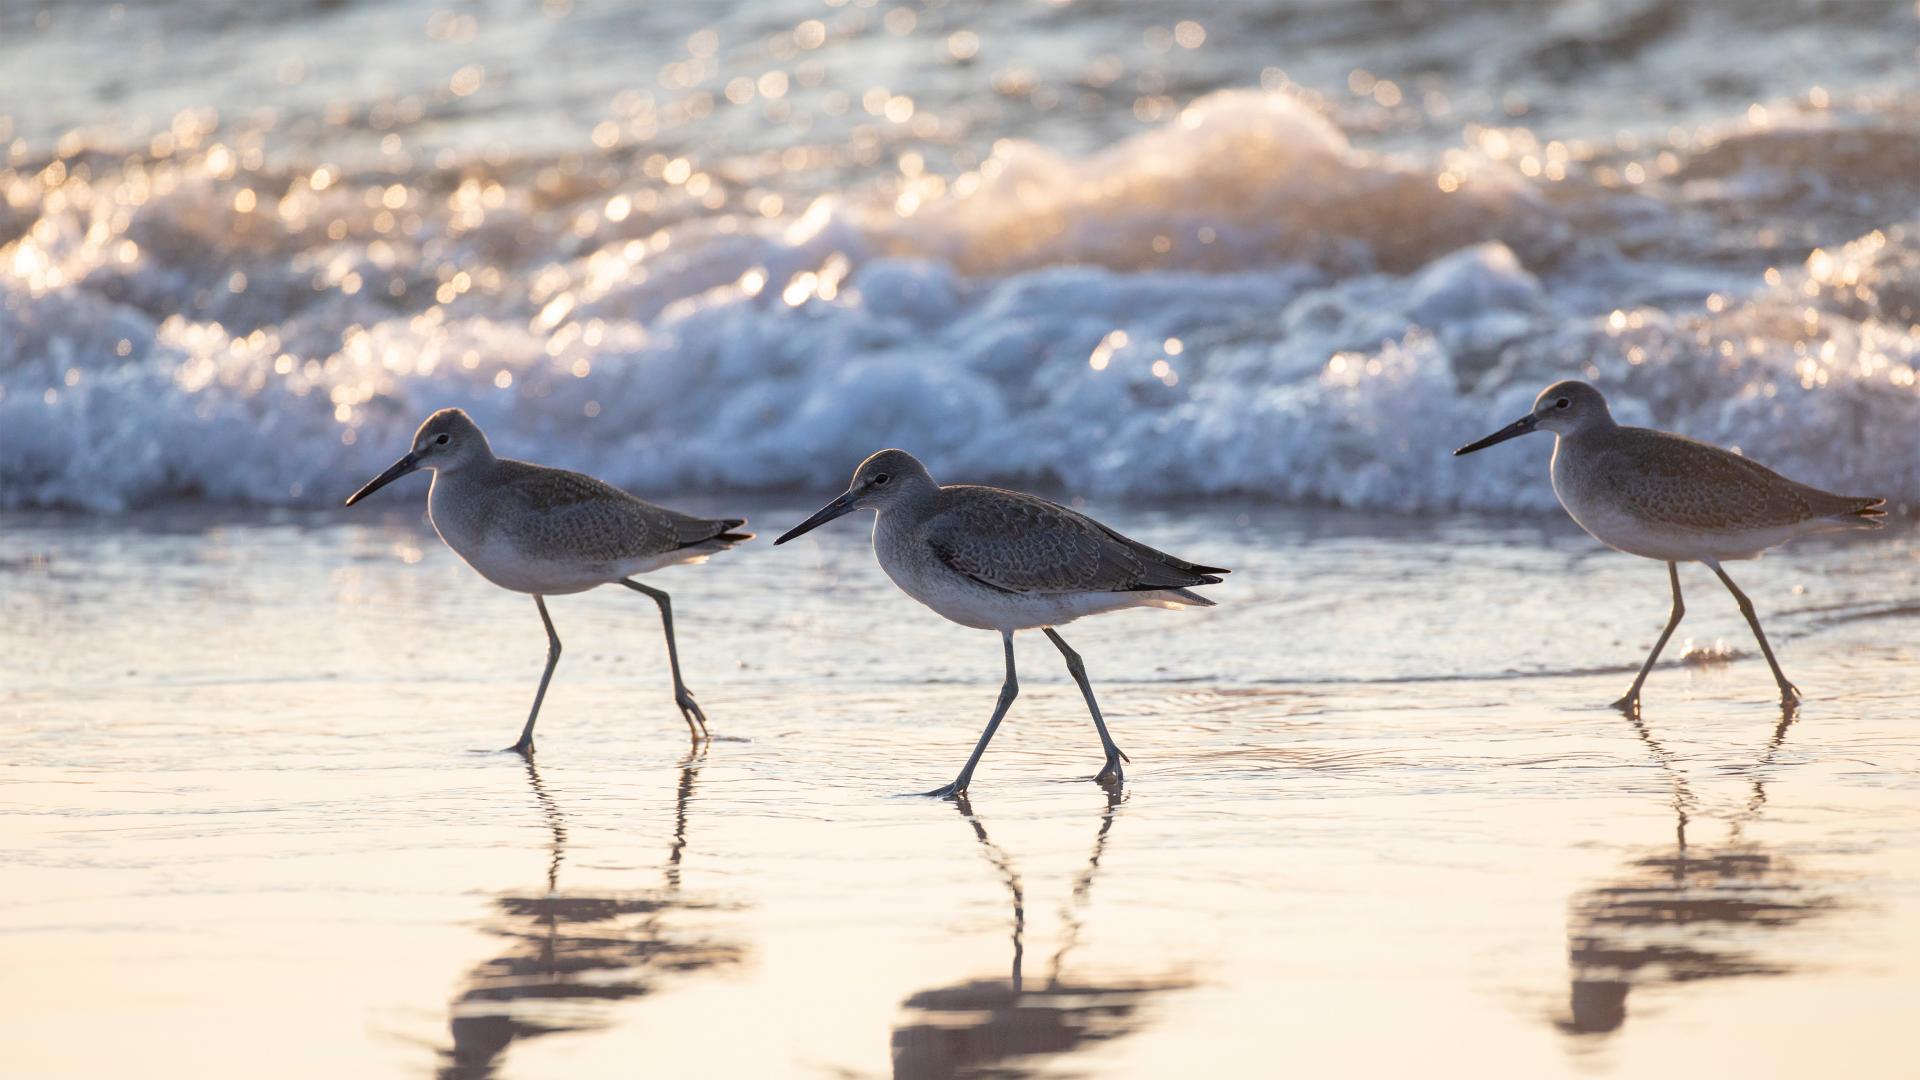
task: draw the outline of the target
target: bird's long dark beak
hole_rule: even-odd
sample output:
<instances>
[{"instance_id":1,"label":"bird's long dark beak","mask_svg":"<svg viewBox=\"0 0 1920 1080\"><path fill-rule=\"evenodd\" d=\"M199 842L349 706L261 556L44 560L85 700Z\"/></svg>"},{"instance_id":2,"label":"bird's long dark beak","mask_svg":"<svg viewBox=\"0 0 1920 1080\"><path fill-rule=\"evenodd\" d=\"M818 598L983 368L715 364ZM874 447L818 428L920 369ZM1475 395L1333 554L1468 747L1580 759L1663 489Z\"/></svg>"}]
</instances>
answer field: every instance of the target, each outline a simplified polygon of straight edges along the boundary
<instances>
[{"instance_id":1,"label":"bird's long dark beak","mask_svg":"<svg viewBox=\"0 0 1920 1080\"><path fill-rule=\"evenodd\" d=\"M1458 448L1453 452L1455 456L1465 455L1532 432L1537 428L1538 420L1534 415L1530 414L1479 440Z\"/></svg>"},{"instance_id":2,"label":"bird's long dark beak","mask_svg":"<svg viewBox=\"0 0 1920 1080\"><path fill-rule=\"evenodd\" d=\"M420 460L417 454L408 453L349 497L344 504L350 507L393 481L414 471L419 467Z\"/></svg>"},{"instance_id":3,"label":"bird's long dark beak","mask_svg":"<svg viewBox=\"0 0 1920 1080\"><path fill-rule=\"evenodd\" d=\"M818 527L855 509L855 492L850 490L832 501L801 523L778 538L773 542L777 546Z\"/></svg>"}]
</instances>

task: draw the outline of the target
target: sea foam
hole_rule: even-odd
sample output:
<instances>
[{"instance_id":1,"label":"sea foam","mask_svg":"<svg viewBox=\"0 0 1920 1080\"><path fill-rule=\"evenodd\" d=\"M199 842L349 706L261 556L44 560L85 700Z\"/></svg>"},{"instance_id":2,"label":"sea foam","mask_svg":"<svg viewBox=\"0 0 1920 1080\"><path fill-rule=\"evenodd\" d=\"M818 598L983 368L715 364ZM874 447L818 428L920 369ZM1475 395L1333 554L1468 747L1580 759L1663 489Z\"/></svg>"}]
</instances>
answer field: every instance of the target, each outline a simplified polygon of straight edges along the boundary
<instances>
[{"instance_id":1,"label":"sea foam","mask_svg":"<svg viewBox=\"0 0 1920 1080\"><path fill-rule=\"evenodd\" d=\"M651 496L712 489L834 489L871 450L893 444L918 452L943 479L1010 482L1118 498L1208 495L1320 501L1392 511L1546 508L1545 445L1523 445L1458 462L1447 451L1516 417L1546 382L1575 375L1601 384L1621 417L1732 445L1810 484L1919 499L1915 231L1892 225L1774 272L1702 275L1630 258L1580 222L1623 211L1614 196L1544 188L1500 159L1461 151L1434 162L1363 152L1303 98L1244 90L1202 99L1159 127L1080 158L1006 141L980 169L934 193L823 198L792 216L682 216L639 236L508 191L478 230L448 225L479 197L428 171L412 187L431 191L409 228L382 230L350 177L321 192L291 173L190 178L129 203L130 174L100 155L85 199L39 195L18 238L0 250L0 505L116 511L180 497L271 505L334 502L403 451L418 419L448 404L471 410L500 452L587 471ZM506 239L518 254L491 276L450 274ZM242 184L279 200L279 214L236 218ZM1642 199L1634 213L1656 218L1688 212ZM343 241L319 225L331 213L350 223ZM181 317L190 300L219 320Z\"/></svg>"}]
</instances>

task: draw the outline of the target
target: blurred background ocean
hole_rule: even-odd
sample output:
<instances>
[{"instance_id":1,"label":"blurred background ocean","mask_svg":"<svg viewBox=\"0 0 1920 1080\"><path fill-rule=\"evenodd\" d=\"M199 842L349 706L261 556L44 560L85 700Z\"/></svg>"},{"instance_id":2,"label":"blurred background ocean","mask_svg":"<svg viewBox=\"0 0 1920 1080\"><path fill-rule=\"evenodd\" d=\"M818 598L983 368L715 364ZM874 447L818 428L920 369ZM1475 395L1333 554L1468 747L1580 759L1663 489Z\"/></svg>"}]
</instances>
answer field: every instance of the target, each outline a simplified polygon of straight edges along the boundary
<instances>
[{"instance_id":1,"label":"blurred background ocean","mask_svg":"<svg viewBox=\"0 0 1920 1080\"><path fill-rule=\"evenodd\" d=\"M291 506L332 502L391 459L431 408L467 407L504 451L590 471L648 493L833 487L874 447L906 445L944 475L1130 497L1204 493L1397 509L1549 507L1538 454L1493 455L1462 469L1444 451L1514 416L1548 380L1581 375L1604 385L1619 416L1738 446L1794 477L1829 487L1920 500L1920 11L1912 0L1490 0L1269 2L742 0L680 5L637 0L150 0L138 3L24 1L0 6L0 507L116 511L184 499Z\"/></svg>"}]
</instances>

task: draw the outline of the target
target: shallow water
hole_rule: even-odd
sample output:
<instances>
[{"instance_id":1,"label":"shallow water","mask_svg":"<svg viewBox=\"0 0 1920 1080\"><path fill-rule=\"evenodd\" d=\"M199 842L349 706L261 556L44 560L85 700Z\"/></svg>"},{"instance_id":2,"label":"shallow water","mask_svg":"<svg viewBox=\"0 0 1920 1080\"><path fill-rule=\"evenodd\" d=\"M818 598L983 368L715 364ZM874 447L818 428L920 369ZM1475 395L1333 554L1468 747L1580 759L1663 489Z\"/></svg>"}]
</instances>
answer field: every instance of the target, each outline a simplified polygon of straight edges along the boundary
<instances>
[{"instance_id":1,"label":"shallow water","mask_svg":"<svg viewBox=\"0 0 1920 1080\"><path fill-rule=\"evenodd\" d=\"M1068 626L1131 765L1118 801L1088 781L1100 754L1077 693L1044 638L1020 637L1021 694L976 777L969 807L900 796L950 779L990 712L1000 675L997 641L944 623L894 591L851 522L775 551L764 542L652 579L673 592L687 675L721 738L691 753L669 695L655 612L644 599L605 589L551 604L566 650L541 722L537 766L494 750L515 736L543 657L533 605L484 584L436 542L405 484L382 515L157 513L124 520L16 514L0 534L0 935L8 960L0 1011L9 1075L543 1076L635 1073L720 1076L1471 1075L1899 1075L1920 971L1920 746L1911 694L1920 556L1908 531L1806 542L1736 568L1808 702L1787 725L1732 602L1704 570L1685 571L1690 611L1672 646L1732 660L1664 665L1650 680L1642 725L1608 710L1667 613L1659 566L1603 551L1561 521L1094 503L1092 512L1158 546L1236 567L1208 611L1123 613ZM680 500L692 509L745 509L768 532L813 509L797 500Z\"/></svg>"}]
</instances>

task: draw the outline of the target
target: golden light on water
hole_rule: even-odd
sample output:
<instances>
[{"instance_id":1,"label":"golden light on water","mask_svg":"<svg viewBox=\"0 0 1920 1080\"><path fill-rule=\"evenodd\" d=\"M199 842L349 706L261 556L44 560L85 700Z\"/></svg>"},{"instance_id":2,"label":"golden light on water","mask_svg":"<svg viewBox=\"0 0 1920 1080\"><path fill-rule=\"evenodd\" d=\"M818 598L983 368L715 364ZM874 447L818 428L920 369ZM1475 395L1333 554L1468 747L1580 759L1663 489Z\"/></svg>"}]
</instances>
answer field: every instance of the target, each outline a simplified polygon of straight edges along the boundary
<instances>
[{"instance_id":1,"label":"golden light on water","mask_svg":"<svg viewBox=\"0 0 1920 1080\"><path fill-rule=\"evenodd\" d=\"M17 992L7 1067L27 1075L145 1069L208 1076L291 1060L324 1075L610 1075L644 1062L681 1075L1243 1075L1276 1065L1314 1074L1870 1074L1896 1051L1916 943L1900 701L1912 559L1900 540L1783 551L1754 571L1791 628L1783 647L1822 699L1791 731L1754 710L1738 614L1701 601L1644 729L1590 708L1608 640L1636 637L1665 597L1628 559L1570 557L1579 534L1444 512L1551 496L1540 467L1482 458L1469 480L1419 453L1549 366L1625 383L1631 408L1742 429L1741 445L1879 482L1904 452L1857 436L1908 416L1920 343L1907 225L1905 22L1827 46L1835 19L1808 13L1784 52L1749 34L1699 50L1704 11L1652 28L1590 4L1496 40L1499 63L1422 63L1504 19L1379 5L1291 13L845 1L665 18L639 7L546 0L537 5L270 9L209 55L177 6L41 7L4 33L98 19L119 52L61 38L75 62L0 124L0 365L0 492L59 490L301 504L295 519L150 528L137 516L74 528L11 515L0 537L9 666L10 849ZM764 527L798 507L731 503L732 486L811 485L810 464L763 442L891 423L974 470L1016 466L1177 550L1235 565L1220 607L1182 623L1076 623L1117 734L1138 757L1133 796L1111 805L1085 783L1086 715L1052 655L1021 646L1023 693L969 815L889 798L899 776L947 773L975 735L997 656L897 597L852 532L784 550L812 567L743 558L674 579L686 664L733 734L700 759L654 741L659 628L602 593L554 603L568 650L538 771L503 767L479 718L522 707L541 641L527 604L476 582L416 520L423 483L346 526L304 516L399 453L422 404L483 412L502 452L555 455L638 487L677 479ZM1591 635L1547 635L1492 597L1525 579L1567 582L1595 617ZM1228 494L1166 512L1120 499L1144 473ZM855 362L922 393L835 382ZM131 46L158 25L179 57L161 66ZM755 1017L755 1038L702 1038L718 1017ZM1419 495L1438 510L1380 526L1381 508ZM57 417L30 457L15 432ZM76 101L100 122L48 124Z\"/></svg>"}]
</instances>

